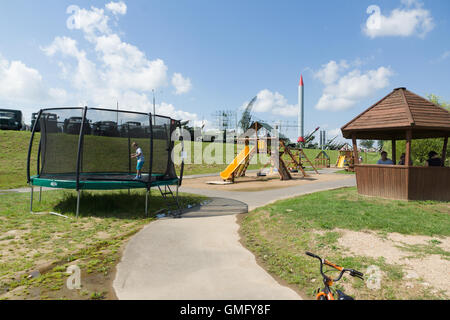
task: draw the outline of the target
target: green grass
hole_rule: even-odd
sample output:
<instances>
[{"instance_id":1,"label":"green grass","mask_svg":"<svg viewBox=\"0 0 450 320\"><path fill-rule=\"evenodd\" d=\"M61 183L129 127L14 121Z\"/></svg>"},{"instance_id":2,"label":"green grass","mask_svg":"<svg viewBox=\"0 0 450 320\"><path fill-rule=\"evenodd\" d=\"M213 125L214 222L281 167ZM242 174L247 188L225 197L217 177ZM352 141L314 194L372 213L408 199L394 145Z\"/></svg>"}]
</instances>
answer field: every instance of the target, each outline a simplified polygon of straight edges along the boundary
<instances>
[{"instance_id":1,"label":"green grass","mask_svg":"<svg viewBox=\"0 0 450 320\"><path fill-rule=\"evenodd\" d=\"M6 131L0 130L0 189L6 189L25 186L27 178L26 175L27 157L29 141L31 136L30 132L18 131ZM33 153L32 163L36 164L36 157ZM32 169L35 169L36 165L34 165Z\"/></svg>"},{"instance_id":2,"label":"green grass","mask_svg":"<svg viewBox=\"0 0 450 320\"><path fill-rule=\"evenodd\" d=\"M338 171L337 171L334 173L341 174L353 175L356 173L354 172L344 170L340 170Z\"/></svg>"},{"instance_id":3,"label":"green grass","mask_svg":"<svg viewBox=\"0 0 450 320\"><path fill-rule=\"evenodd\" d=\"M108 275L120 257L120 248L130 237L154 219L154 214L166 205L160 194L153 191L149 206L150 217L146 218L144 213L145 199L143 191L132 191L130 195L126 192L115 191L103 192L82 192L79 220L75 218L76 198L75 192L59 190L44 192L40 204L36 192L34 212L55 212L68 216L70 219L52 215L34 215L29 212L29 194L12 193L0 196L0 296L8 290L24 286L28 291L37 288L43 292L61 291L67 276L64 272L69 264L75 261L86 275L95 274ZM37 279L27 279L27 272L49 263L56 266ZM195 205L205 200L202 196L180 194L183 206ZM176 207L171 205L172 210Z\"/></svg>"},{"instance_id":4,"label":"green grass","mask_svg":"<svg viewBox=\"0 0 450 320\"><path fill-rule=\"evenodd\" d=\"M341 233L335 229L356 230L354 231L374 230L380 233L398 232L404 234L439 236L450 236L450 227L449 204L436 202L413 202L395 201L363 197L358 195L355 188L346 188L337 190L321 192L281 201L252 211L241 220L241 233L244 245L255 254L268 271L294 285L309 298L313 298L315 289L322 285L318 261L305 255L304 251L311 251L342 266L359 270L365 273L368 266L375 265L384 273L381 290L375 291L368 289L363 281L347 276L336 288L344 288L346 293L354 296L358 299L423 299L446 298L439 293L433 293L427 288L416 285L414 289L407 289L404 284L402 266L387 264L383 258L378 259L362 256L350 256L337 243ZM436 246L438 239L426 246L406 246L401 248L416 257L426 254L438 254L447 259L449 254Z\"/></svg>"},{"instance_id":5,"label":"green grass","mask_svg":"<svg viewBox=\"0 0 450 320\"><path fill-rule=\"evenodd\" d=\"M416 201L412 202L380 199L361 196L357 194L356 188L348 188L321 192L277 202L264 209L275 214L284 212L288 209L295 211L285 216L288 222L315 229L329 230L335 228L341 228L359 231L363 229L390 232L397 232L403 234L437 235L450 236L450 226L449 203L426 201Z\"/></svg>"}]
</instances>

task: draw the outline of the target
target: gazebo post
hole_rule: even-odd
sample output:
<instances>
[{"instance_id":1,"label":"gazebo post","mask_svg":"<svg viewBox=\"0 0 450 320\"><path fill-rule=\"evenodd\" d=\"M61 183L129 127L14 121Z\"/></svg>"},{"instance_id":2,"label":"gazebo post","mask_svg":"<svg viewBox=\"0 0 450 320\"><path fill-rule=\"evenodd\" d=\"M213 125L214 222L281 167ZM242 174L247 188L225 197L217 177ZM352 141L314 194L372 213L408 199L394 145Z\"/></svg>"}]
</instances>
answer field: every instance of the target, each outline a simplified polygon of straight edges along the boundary
<instances>
[{"instance_id":1,"label":"gazebo post","mask_svg":"<svg viewBox=\"0 0 450 320\"><path fill-rule=\"evenodd\" d=\"M396 140L394 139L392 139L392 160L394 163L394 165L397 164L396 155Z\"/></svg>"},{"instance_id":2,"label":"gazebo post","mask_svg":"<svg viewBox=\"0 0 450 320\"><path fill-rule=\"evenodd\" d=\"M357 145L357 141L356 136L354 133L352 136L353 149L354 163L355 164L359 164L358 150Z\"/></svg>"},{"instance_id":3,"label":"gazebo post","mask_svg":"<svg viewBox=\"0 0 450 320\"><path fill-rule=\"evenodd\" d=\"M448 143L448 136L444 138L444 141L442 153L442 166L445 167L446 154Z\"/></svg>"},{"instance_id":4,"label":"gazebo post","mask_svg":"<svg viewBox=\"0 0 450 320\"><path fill-rule=\"evenodd\" d=\"M411 130L407 130L406 133L406 142L405 159L405 166L410 166L411 152L411 146L412 132Z\"/></svg>"}]
</instances>

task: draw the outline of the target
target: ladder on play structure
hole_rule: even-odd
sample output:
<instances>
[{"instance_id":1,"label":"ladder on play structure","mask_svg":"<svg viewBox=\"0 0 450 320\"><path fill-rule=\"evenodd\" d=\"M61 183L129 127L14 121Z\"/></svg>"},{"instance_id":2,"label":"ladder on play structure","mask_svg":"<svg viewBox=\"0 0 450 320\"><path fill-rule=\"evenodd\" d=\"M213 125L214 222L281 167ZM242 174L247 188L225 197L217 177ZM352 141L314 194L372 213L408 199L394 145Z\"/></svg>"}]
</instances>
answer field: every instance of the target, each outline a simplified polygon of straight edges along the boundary
<instances>
[{"instance_id":1,"label":"ladder on play structure","mask_svg":"<svg viewBox=\"0 0 450 320\"><path fill-rule=\"evenodd\" d=\"M290 157L290 161L287 166L289 166L293 165L294 167L299 169L302 173L304 177L308 176L303 167L303 163L302 159L305 159L311 166L316 173L316 174L320 174L319 173L313 164L306 155L303 150L302 148L298 149L298 156L296 157L292 152L290 148L286 146L285 142L280 140L280 157L286 154Z\"/></svg>"}]
</instances>

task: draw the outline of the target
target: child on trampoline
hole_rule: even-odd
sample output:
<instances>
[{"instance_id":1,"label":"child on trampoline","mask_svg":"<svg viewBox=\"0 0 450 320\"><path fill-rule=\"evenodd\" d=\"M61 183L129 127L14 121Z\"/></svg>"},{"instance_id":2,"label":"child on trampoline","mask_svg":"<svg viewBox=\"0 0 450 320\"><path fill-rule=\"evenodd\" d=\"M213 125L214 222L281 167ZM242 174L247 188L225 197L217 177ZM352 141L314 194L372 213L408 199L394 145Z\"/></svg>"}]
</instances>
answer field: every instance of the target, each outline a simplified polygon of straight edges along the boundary
<instances>
[{"instance_id":1,"label":"child on trampoline","mask_svg":"<svg viewBox=\"0 0 450 320\"><path fill-rule=\"evenodd\" d=\"M138 159L137 160L137 164L136 168L137 172L136 177L132 180L138 180L142 178L141 171L143 167L145 160L144 162L144 158L142 150L135 141L134 143L133 141L132 146L136 149L136 153L131 155L132 160L134 158Z\"/></svg>"}]
</instances>

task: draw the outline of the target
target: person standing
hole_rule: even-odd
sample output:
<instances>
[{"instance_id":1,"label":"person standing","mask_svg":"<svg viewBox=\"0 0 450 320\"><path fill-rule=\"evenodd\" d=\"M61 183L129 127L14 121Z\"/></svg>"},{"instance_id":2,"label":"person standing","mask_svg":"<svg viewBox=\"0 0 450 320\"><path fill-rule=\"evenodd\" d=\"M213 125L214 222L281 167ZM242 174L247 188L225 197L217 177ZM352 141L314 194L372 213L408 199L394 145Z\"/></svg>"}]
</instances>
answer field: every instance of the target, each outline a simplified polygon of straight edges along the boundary
<instances>
[{"instance_id":1,"label":"person standing","mask_svg":"<svg viewBox=\"0 0 450 320\"><path fill-rule=\"evenodd\" d=\"M131 155L132 160L134 158L138 159L137 160L137 164L136 167L137 173L135 178L133 179L136 180L143 178L141 172L144 165L145 161L142 150L135 141L134 143L133 141L132 146L135 148L136 152L136 153Z\"/></svg>"}]
</instances>

